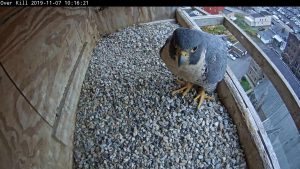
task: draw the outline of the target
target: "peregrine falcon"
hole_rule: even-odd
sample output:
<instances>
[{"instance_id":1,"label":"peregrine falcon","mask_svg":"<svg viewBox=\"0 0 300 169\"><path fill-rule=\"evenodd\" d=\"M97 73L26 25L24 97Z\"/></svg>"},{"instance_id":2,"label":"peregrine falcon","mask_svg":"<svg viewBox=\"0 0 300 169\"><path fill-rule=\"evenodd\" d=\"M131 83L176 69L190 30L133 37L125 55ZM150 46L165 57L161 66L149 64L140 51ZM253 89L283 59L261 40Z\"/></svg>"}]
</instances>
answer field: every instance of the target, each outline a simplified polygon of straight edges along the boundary
<instances>
[{"instance_id":1,"label":"peregrine falcon","mask_svg":"<svg viewBox=\"0 0 300 169\"><path fill-rule=\"evenodd\" d=\"M177 93L183 93L183 96L186 95L193 86L193 84L200 86L199 94L195 97L194 101L200 100L197 109L199 109L204 99L211 99L213 98L205 94L205 91L209 93L213 92L215 90L218 83L220 81L224 78L225 73L227 64L227 48L225 42L218 36L207 33L200 30L185 28L180 27L176 29L171 36L167 39L165 43L160 50L160 56L168 69L174 74L182 79L187 82L184 87L181 88L172 92L173 95Z\"/></svg>"}]
</instances>

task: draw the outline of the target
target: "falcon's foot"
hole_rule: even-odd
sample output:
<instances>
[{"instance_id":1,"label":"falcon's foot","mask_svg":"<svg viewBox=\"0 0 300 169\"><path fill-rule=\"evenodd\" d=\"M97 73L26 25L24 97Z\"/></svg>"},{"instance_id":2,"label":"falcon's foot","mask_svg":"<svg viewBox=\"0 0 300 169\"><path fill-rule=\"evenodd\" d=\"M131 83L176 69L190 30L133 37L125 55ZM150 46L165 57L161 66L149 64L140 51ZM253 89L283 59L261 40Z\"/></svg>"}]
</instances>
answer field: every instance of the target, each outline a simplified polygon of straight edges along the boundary
<instances>
[{"instance_id":1,"label":"falcon's foot","mask_svg":"<svg viewBox=\"0 0 300 169\"><path fill-rule=\"evenodd\" d=\"M172 92L172 95L175 95L177 93L182 93L183 96L185 96L190 90L193 86L193 84L188 82L183 86L183 87L179 89Z\"/></svg>"},{"instance_id":2,"label":"falcon's foot","mask_svg":"<svg viewBox=\"0 0 300 169\"><path fill-rule=\"evenodd\" d=\"M199 109L202 104L205 98L206 99L212 100L214 97L210 96L207 95L202 87L201 87L198 94L194 99L194 101L197 101L199 99L200 100L198 104L197 109Z\"/></svg>"},{"instance_id":3,"label":"falcon's foot","mask_svg":"<svg viewBox=\"0 0 300 169\"><path fill-rule=\"evenodd\" d=\"M186 82L182 80L178 79L176 79L176 83L180 84L181 85L186 84Z\"/></svg>"}]
</instances>

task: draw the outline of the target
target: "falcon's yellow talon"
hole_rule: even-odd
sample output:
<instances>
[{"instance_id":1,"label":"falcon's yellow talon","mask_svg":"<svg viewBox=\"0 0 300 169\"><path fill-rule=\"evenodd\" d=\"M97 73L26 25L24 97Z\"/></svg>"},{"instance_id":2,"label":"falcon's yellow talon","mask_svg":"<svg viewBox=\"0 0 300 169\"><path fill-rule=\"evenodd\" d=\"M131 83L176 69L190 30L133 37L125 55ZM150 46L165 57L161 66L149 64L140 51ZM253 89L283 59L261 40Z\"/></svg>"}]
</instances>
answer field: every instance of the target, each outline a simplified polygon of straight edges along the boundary
<instances>
[{"instance_id":1,"label":"falcon's yellow talon","mask_svg":"<svg viewBox=\"0 0 300 169\"><path fill-rule=\"evenodd\" d=\"M224 41L216 36L212 34L208 34L201 31L196 30L187 28L178 28L168 37L164 45L160 49L159 53L162 60L173 75L180 80L175 81L181 85L181 79L188 82L193 83L198 86L201 86L203 91L198 93L197 97L195 99L198 105L198 110L205 99L213 99L213 97L207 96L203 90L212 91L216 90L217 83L223 79L226 71L227 63L227 58L228 52L223 52L226 51L226 46ZM187 94L191 87L186 85L180 89L176 90L172 93L173 95L177 93L182 93L183 96Z\"/></svg>"},{"instance_id":2,"label":"falcon's yellow talon","mask_svg":"<svg viewBox=\"0 0 300 169\"><path fill-rule=\"evenodd\" d=\"M214 100L214 98L215 97L211 96L206 95L206 99L209 100Z\"/></svg>"},{"instance_id":3,"label":"falcon's yellow talon","mask_svg":"<svg viewBox=\"0 0 300 169\"><path fill-rule=\"evenodd\" d=\"M184 84L186 85L184 86L183 87L172 92L172 95L175 95L177 93L184 93L182 95L184 96L189 92L193 85L194 84L187 82L189 83Z\"/></svg>"},{"instance_id":4,"label":"falcon's yellow talon","mask_svg":"<svg viewBox=\"0 0 300 169\"><path fill-rule=\"evenodd\" d=\"M185 82L181 80L177 79L176 78L176 83L177 83L181 85L185 84Z\"/></svg>"},{"instance_id":5,"label":"falcon's yellow talon","mask_svg":"<svg viewBox=\"0 0 300 169\"><path fill-rule=\"evenodd\" d=\"M200 100L198 104L197 108L198 110L201 106L205 98L206 99L211 100L215 97L209 96L205 93L205 92L203 88L202 87L199 91L198 95L194 98L194 101L197 101L200 97Z\"/></svg>"},{"instance_id":6,"label":"falcon's yellow talon","mask_svg":"<svg viewBox=\"0 0 300 169\"><path fill-rule=\"evenodd\" d=\"M198 99L201 95L199 93L194 99L194 101L197 101Z\"/></svg>"}]
</instances>

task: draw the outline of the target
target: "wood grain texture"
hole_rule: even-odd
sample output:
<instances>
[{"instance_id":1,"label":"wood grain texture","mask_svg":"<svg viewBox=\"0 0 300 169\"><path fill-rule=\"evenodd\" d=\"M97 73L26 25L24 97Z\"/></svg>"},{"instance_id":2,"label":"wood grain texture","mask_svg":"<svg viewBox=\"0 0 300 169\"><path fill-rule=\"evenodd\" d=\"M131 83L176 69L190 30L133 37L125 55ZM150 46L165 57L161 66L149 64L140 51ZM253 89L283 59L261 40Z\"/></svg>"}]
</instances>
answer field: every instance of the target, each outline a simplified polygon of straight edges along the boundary
<instances>
[{"instance_id":1,"label":"wood grain texture","mask_svg":"<svg viewBox=\"0 0 300 169\"><path fill-rule=\"evenodd\" d=\"M61 109L62 113L59 116L58 120L53 133L55 137L66 145L72 145L73 139L73 133L75 126L75 120L76 114L73 112L76 112L78 100L79 100L80 91L85 76L83 76L87 70L85 66L86 65L88 64L90 58L88 57L82 57L85 56L89 56L91 55L90 51L92 50L88 48L91 46L87 43L85 43L82 48L78 59L76 62L76 66L73 71L71 77L71 82L69 87L67 90L66 97L62 103L63 104ZM84 64L79 64L79 63L83 63Z\"/></svg>"},{"instance_id":2,"label":"wood grain texture","mask_svg":"<svg viewBox=\"0 0 300 169\"><path fill-rule=\"evenodd\" d=\"M103 11L109 14L112 13L116 13L113 16L106 16L105 23L110 29L102 29L98 27L100 22L91 22L98 19L94 19L76 18L82 22L76 22L75 25L78 32L85 32L83 33L79 33L79 37L82 43L87 43L86 49L83 52L83 56L78 65L75 71L74 80L68 88L68 91L65 91L66 95L66 100L62 100L63 105L61 108L61 113L58 114L57 123L54 127L53 135L63 143L68 144L72 143L73 138L73 134L75 119L75 112L77 107L77 103L79 98L81 86L83 81L92 50L95 45L97 39L95 34L100 32L101 34L107 31L114 31L123 25L127 26L131 23L125 23L126 20L132 20L129 22L134 22L147 20L148 18L144 16L136 17L133 20L131 15L135 15L141 8L136 7L136 9L128 8L107 8ZM90 18L96 18L99 13L95 12L98 8L89 8L86 15ZM124 11L126 14L126 19L122 20L122 22L118 22L119 16L125 16ZM72 11L72 13L76 13L79 11L77 10ZM162 10L165 8L153 8L156 9ZM154 15L157 17L161 17L160 15ZM124 9L122 10L119 11L119 9Z\"/></svg>"},{"instance_id":3,"label":"wood grain texture","mask_svg":"<svg viewBox=\"0 0 300 169\"><path fill-rule=\"evenodd\" d=\"M197 25L195 21L188 16L188 14L183 10L185 9L179 8L176 11L176 19L179 24L184 27L187 27L193 29L201 30Z\"/></svg>"},{"instance_id":4,"label":"wood grain texture","mask_svg":"<svg viewBox=\"0 0 300 169\"><path fill-rule=\"evenodd\" d=\"M39 114L35 112L13 84L4 72L1 66L0 69L0 144L1 151L0 156L0 169L21 169L44 168L71 168L72 160L72 156L70 147L64 146L62 145L51 137L52 129L40 116Z\"/></svg>"},{"instance_id":5,"label":"wood grain texture","mask_svg":"<svg viewBox=\"0 0 300 169\"><path fill-rule=\"evenodd\" d=\"M202 26L218 25L222 25L223 23L224 17L220 15L215 15L213 16L209 15L211 16L199 16L191 17L195 22L197 25L201 27Z\"/></svg>"},{"instance_id":6,"label":"wood grain texture","mask_svg":"<svg viewBox=\"0 0 300 169\"><path fill-rule=\"evenodd\" d=\"M225 81L226 79L230 80L228 76L226 74L224 80L220 82L217 88L217 92L219 97L221 101L227 109L230 116L233 120L235 125L236 125L239 137L240 142L245 154L245 157L247 162L247 166L251 169L251 168L256 169L263 169L264 167L263 163L260 157L260 155L249 130L253 130L254 129L249 129L247 125L245 124L247 123L239 109L235 100L233 96L230 92L231 92L228 85Z\"/></svg>"},{"instance_id":7,"label":"wood grain texture","mask_svg":"<svg viewBox=\"0 0 300 169\"><path fill-rule=\"evenodd\" d=\"M269 159L271 163L273 168L278 169L280 168L278 160L272 144L267 134L262 122L259 117L258 114L249 98L238 80L231 70L230 69L226 71L229 77L230 77L232 82L237 90L236 94L237 94L242 98L243 104L239 105L241 106L244 105L246 106L246 110L250 113L248 114L249 118L247 119L253 119L255 128L257 128L257 133L259 137L263 144L263 147L262 147L267 154Z\"/></svg>"},{"instance_id":8,"label":"wood grain texture","mask_svg":"<svg viewBox=\"0 0 300 169\"><path fill-rule=\"evenodd\" d=\"M87 31L87 28L78 30L78 27L83 26L88 27L87 23L88 19L87 17L88 9L82 9L54 8L27 8L21 12L24 13L7 22L0 30L1 34L1 39L5 39L4 43L0 45L1 54L0 55L0 60L11 77L23 93L50 125L54 124L55 118L58 113L57 109L61 101L69 77L83 44L83 40L87 40L91 41L91 38L87 39L87 35L92 37L91 31L83 32L79 30Z\"/></svg>"},{"instance_id":9,"label":"wood grain texture","mask_svg":"<svg viewBox=\"0 0 300 169\"><path fill-rule=\"evenodd\" d=\"M199 26L220 25L221 24L223 24L224 17L220 15L208 15L189 17L189 16L185 10L181 8L178 8L176 12L176 18L180 24L185 25L185 27L193 28L196 29L200 29Z\"/></svg>"},{"instance_id":10,"label":"wood grain texture","mask_svg":"<svg viewBox=\"0 0 300 169\"><path fill-rule=\"evenodd\" d=\"M87 68L91 53L100 34L110 33L130 25L158 20L174 18L176 7L108 7L101 11L97 8L42 8L37 7L33 8L15 8L0 10L0 38L2 42L0 46L0 61L7 73L0 67L0 150L0 166L4 168L71 168L72 162L73 133L74 129L77 104L83 79ZM267 159L273 154L268 154L260 139L264 139L265 133L261 131L262 137L257 133L261 130L259 125L252 125L257 123L254 117L250 116L253 110L245 105L241 98L239 90L234 84L228 73L225 81L221 82L219 94L224 97L224 103L231 114L238 128L240 139L245 149L250 168L261 168L270 166ZM189 23L184 25L197 28L191 19ZM185 24L183 17L177 17L178 21ZM183 10L178 16L186 15ZM11 81L8 76L14 81Z\"/></svg>"},{"instance_id":11,"label":"wood grain texture","mask_svg":"<svg viewBox=\"0 0 300 169\"><path fill-rule=\"evenodd\" d=\"M4 41L0 45L1 52L0 61L15 86L14 96L18 94L18 97L13 97L8 100L0 100L1 120L1 152L0 168L59 168L63 169L72 167L73 145L73 136L75 121L75 114L80 93L81 86L88 64L91 53L99 36L93 10L89 8L24 8L17 10L18 8L4 13L0 18L6 21L0 28L0 38ZM9 86L6 82L0 86L1 92L1 99L12 93ZM75 64L79 56L84 43L88 43L88 46L82 55L81 62ZM25 133L19 123L25 126L29 126ZM19 12L11 17L6 16L15 11ZM23 97L22 104L18 104L20 99L18 99ZM59 127L54 129L55 120ZM73 71L75 72L72 78L70 77ZM11 106L7 109L4 105ZM22 110L25 104L26 110ZM9 157L4 155L9 153ZM10 117L11 114L16 117Z\"/></svg>"},{"instance_id":12,"label":"wood grain texture","mask_svg":"<svg viewBox=\"0 0 300 169\"><path fill-rule=\"evenodd\" d=\"M134 24L148 22L158 20L168 19L173 18L175 17L175 13L176 7L110 7L98 12L96 8L95 10L97 11L96 17L98 26L98 28L102 34L109 33L111 33L118 30L118 29L133 25Z\"/></svg>"},{"instance_id":13,"label":"wood grain texture","mask_svg":"<svg viewBox=\"0 0 300 169\"><path fill-rule=\"evenodd\" d=\"M18 15L24 8L16 7L8 7L10 8L4 7L0 7L0 26L5 24L8 21L14 19L14 17Z\"/></svg>"},{"instance_id":14,"label":"wood grain texture","mask_svg":"<svg viewBox=\"0 0 300 169\"><path fill-rule=\"evenodd\" d=\"M47 7L21 8L0 8L0 38L2 42L0 46L0 61L1 65L0 80L0 128L1 132L0 137L0 168L72 168L72 163L73 133L74 133L76 110L82 84L92 51L101 34L114 32L118 29L134 24L156 20L174 18L175 7L124 7L107 8L103 11L99 11L98 8L85 8L81 7L71 8L66 7L56 8Z\"/></svg>"}]
</instances>

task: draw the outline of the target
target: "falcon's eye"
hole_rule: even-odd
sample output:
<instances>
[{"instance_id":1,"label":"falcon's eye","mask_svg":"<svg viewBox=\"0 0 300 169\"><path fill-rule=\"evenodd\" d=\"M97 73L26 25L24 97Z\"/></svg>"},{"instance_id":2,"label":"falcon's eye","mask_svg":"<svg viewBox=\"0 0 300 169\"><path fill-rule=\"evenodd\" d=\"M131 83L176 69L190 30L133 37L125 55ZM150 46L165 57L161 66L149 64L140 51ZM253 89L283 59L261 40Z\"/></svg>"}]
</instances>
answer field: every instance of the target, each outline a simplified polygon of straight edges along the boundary
<instances>
[{"instance_id":1,"label":"falcon's eye","mask_svg":"<svg viewBox=\"0 0 300 169\"><path fill-rule=\"evenodd\" d=\"M196 47L192 48L191 52L194 53L197 49L197 45Z\"/></svg>"}]
</instances>

